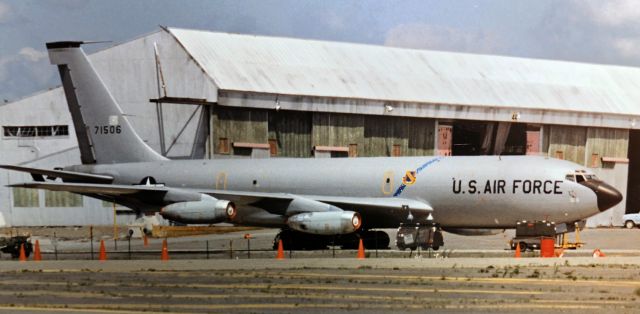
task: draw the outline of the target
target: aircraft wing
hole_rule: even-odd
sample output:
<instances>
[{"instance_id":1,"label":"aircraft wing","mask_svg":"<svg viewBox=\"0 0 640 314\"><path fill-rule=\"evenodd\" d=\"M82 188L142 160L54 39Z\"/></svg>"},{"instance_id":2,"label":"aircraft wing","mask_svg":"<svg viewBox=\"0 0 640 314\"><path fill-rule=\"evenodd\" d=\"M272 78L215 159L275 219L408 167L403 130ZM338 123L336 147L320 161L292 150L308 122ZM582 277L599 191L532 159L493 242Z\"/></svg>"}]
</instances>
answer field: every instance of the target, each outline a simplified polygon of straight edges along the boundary
<instances>
[{"instance_id":1,"label":"aircraft wing","mask_svg":"<svg viewBox=\"0 0 640 314\"><path fill-rule=\"evenodd\" d=\"M167 192L174 191L187 192L212 195L217 198L232 201L238 205L258 207L274 214L284 215L288 205L294 198L299 197L333 205L345 210L351 210L360 212L366 215L367 212L396 211L404 210L404 206L408 206L413 212L430 213L433 209L427 203L416 200L399 198L393 198L329 196L297 195L285 193L277 193L242 191L183 189L178 189L164 186L144 185L125 185L81 183L37 182L29 182L9 185L9 187L15 187L45 189L55 191L64 191L87 195L101 195L113 197L131 197L135 195L143 195L147 198L156 199L162 199ZM182 200L173 196L171 202L187 201L192 199Z\"/></svg>"},{"instance_id":2,"label":"aircraft wing","mask_svg":"<svg viewBox=\"0 0 640 314\"><path fill-rule=\"evenodd\" d=\"M338 196L314 195L298 195L286 193L253 192L241 191L213 190L201 190L200 193L208 194L217 198L230 200L236 202L236 204L253 205L270 200L277 201L290 201L296 197L302 197L316 201L333 205L341 208L355 206L364 206L376 208L394 208L401 209L404 205L409 206L412 210L425 211L434 211L428 204L420 201L409 199L393 197L360 197Z\"/></svg>"},{"instance_id":3,"label":"aircraft wing","mask_svg":"<svg viewBox=\"0 0 640 314\"><path fill-rule=\"evenodd\" d=\"M47 176L49 179L60 178L64 179L65 181L78 182L105 183L109 183L113 182L114 178L110 176L67 171L42 169L10 165L0 165L0 168L29 173L35 181L44 182L45 180L44 176Z\"/></svg>"},{"instance_id":4,"label":"aircraft wing","mask_svg":"<svg viewBox=\"0 0 640 314\"><path fill-rule=\"evenodd\" d=\"M22 183L7 185L11 187L29 188L44 189L54 191L63 191L81 194L98 194L114 196L126 195L144 192L148 192L165 194L169 189L165 187L151 186L122 185L102 184L75 183L43 182L31 182L27 183Z\"/></svg>"}]
</instances>

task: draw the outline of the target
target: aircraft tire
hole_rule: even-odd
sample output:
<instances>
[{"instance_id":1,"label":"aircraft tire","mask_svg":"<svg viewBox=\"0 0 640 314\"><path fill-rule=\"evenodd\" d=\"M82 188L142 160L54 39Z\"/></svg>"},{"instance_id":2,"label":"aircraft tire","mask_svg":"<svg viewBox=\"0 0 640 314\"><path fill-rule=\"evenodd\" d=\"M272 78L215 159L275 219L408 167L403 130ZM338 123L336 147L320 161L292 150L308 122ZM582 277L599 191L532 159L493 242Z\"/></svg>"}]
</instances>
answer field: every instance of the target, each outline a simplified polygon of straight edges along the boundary
<instances>
[{"instance_id":1,"label":"aircraft tire","mask_svg":"<svg viewBox=\"0 0 640 314\"><path fill-rule=\"evenodd\" d=\"M340 245L341 249L348 250L357 250L359 246L360 235L356 233L351 233L353 234L343 235L341 236L338 242Z\"/></svg>"},{"instance_id":2,"label":"aircraft tire","mask_svg":"<svg viewBox=\"0 0 640 314\"><path fill-rule=\"evenodd\" d=\"M386 232L382 231L367 231L360 234L363 239L363 244L366 249L389 249L390 240L389 236Z\"/></svg>"},{"instance_id":3,"label":"aircraft tire","mask_svg":"<svg viewBox=\"0 0 640 314\"><path fill-rule=\"evenodd\" d=\"M525 242L521 242L519 243L520 247L520 252L525 252L527 249L527 244Z\"/></svg>"},{"instance_id":4,"label":"aircraft tire","mask_svg":"<svg viewBox=\"0 0 640 314\"><path fill-rule=\"evenodd\" d=\"M286 229L278 233L274 239L273 249L277 251L279 239L283 241L283 250L323 250L328 249L328 245L330 241L329 237L309 234Z\"/></svg>"}]
</instances>

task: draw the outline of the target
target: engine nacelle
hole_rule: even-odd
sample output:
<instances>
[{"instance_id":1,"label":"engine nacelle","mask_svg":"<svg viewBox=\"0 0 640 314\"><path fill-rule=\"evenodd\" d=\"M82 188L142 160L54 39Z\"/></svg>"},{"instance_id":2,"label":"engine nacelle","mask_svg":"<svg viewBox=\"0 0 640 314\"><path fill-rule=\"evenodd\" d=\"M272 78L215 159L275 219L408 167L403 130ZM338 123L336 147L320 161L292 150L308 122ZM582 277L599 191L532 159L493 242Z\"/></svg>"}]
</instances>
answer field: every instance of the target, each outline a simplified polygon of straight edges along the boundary
<instances>
[{"instance_id":1,"label":"engine nacelle","mask_svg":"<svg viewBox=\"0 0 640 314\"><path fill-rule=\"evenodd\" d=\"M207 195L203 195L200 201L190 201L174 203L163 208L160 213L165 218L174 221L182 223L207 224L223 222L232 220L236 216L237 212L235 204L227 200L219 200L213 197Z\"/></svg>"},{"instance_id":2,"label":"engine nacelle","mask_svg":"<svg viewBox=\"0 0 640 314\"><path fill-rule=\"evenodd\" d=\"M298 214L288 217L287 224L291 229L302 232L321 235L335 235L352 233L358 230L362 223L360 214L352 211L327 211L323 212L310 212Z\"/></svg>"}]
</instances>

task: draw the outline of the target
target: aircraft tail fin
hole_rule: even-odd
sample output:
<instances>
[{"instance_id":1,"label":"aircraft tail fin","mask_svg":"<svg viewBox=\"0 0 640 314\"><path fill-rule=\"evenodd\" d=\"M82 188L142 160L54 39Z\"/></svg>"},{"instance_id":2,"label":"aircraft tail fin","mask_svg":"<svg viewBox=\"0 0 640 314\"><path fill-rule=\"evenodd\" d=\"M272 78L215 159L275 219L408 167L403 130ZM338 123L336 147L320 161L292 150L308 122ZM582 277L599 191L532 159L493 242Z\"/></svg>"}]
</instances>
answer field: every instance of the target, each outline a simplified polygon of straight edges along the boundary
<instances>
[{"instance_id":1,"label":"aircraft tail fin","mask_svg":"<svg viewBox=\"0 0 640 314\"><path fill-rule=\"evenodd\" d=\"M82 164L96 164L153 161L167 160L145 143L135 131L120 107L105 85L81 47L84 42L72 41L46 43L51 63L57 65L61 78L66 98L72 117L81 153Z\"/></svg>"}]
</instances>

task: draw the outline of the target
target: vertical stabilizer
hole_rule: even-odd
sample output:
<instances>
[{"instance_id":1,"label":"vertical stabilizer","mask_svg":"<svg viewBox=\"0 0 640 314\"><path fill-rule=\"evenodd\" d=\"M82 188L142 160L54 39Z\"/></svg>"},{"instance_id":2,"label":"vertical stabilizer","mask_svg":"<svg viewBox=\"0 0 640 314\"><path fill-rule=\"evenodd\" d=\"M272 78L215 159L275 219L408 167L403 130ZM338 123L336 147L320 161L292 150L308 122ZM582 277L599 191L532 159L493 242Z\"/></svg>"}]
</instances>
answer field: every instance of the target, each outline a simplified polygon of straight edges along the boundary
<instances>
[{"instance_id":1,"label":"vertical stabilizer","mask_svg":"<svg viewBox=\"0 0 640 314\"><path fill-rule=\"evenodd\" d=\"M118 104L105 85L81 47L82 42L53 42L46 45L48 50L51 63L58 65L63 86L76 131L83 164L94 164L154 161L166 160L145 143L134 130Z\"/></svg>"}]
</instances>

